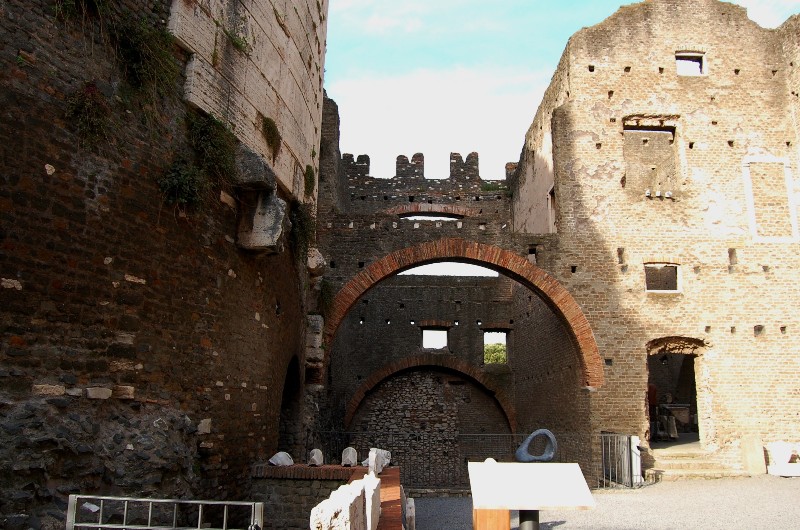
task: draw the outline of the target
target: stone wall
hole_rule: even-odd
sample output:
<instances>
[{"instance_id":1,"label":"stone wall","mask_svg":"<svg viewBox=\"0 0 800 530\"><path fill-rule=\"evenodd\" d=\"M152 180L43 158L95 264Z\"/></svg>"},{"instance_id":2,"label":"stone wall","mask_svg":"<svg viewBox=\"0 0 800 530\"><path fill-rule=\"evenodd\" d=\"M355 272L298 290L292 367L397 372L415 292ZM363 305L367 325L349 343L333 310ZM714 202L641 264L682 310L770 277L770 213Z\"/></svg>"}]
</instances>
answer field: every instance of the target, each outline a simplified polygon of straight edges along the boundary
<instances>
[{"instance_id":1,"label":"stone wall","mask_svg":"<svg viewBox=\"0 0 800 530\"><path fill-rule=\"evenodd\" d=\"M6 59L0 81L2 152L0 200L0 455L0 526L28 528L37 517L44 525L60 525L70 492L167 497L236 498L246 495L250 462L277 450L281 395L290 359L296 355L304 366L304 272L292 250L263 257L237 249L236 190L215 188L202 205L183 209L164 204L158 181L177 157L192 155L185 134L186 105L181 100L183 78L151 94L139 92L130 83L116 25L125 19L163 30L172 2L115 1L109 11L82 7L90 3L76 2L78 12L58 12L59 3L9 1L1 9L0 47ZM95 97L107 122L94 142L87 142L68 110L81 91ZM188 57L176 46L167 51L180 69ZM23 522L7 518L20 512L28 515Z\"/></svg>"},{"instance_id":2,"label":"stone wall","mask_svg":"<svg viewBox=\"0 0 800 530\"><path fill-rule=\"evenodd\" d=\"M317 169L316 149L319 144L322 110L322 92L326 38L327 0L316 1L304 0L253 2L238 0L202 0L193 2L173 2L168 27L184 48L193 53L186 70L185 98L188 102L228 123L244 144L272 162L278 181L287 192L298 198L305 197L303 174L307 165ZM282 140L275 151L261 130L265 119L273 120Z\"/></svg>"},{"instance_id":3,"label":"stone wall","mask_svg":"<svg viewBox=\"0 0 800 530\"><path fill-rule=\"evenodd\" d=\"M253 502L265 502L264 516L265 530L308 530L310 515L314 507L325 499L340 486L347 483L356 476L362 476L367 472L366 468L343 468L339 466L307 467L303 466L293 466L285 468L263 467L254 477L250 497Z\"/></svg>"},{"instance_id":4,"label":"stone wall","mask_svg":"<svg viewBox=\"0 0 800 530\"><path fill-rule=\"evenodd\" d=\"M515 227L528 231L542 228L524 223L531 208L544 209L548 171L537 169L538 154L549 151L548 141L537 130L547 122L552 123L554 181L557 204L557 253L537 252L537 263L560 281L586 312L605 362L605 386L591 396L592 429L644 434L646 429L647 342L663 337L688 337L708 344L695 363L701 443L721 461L738 468L740 437L751 434L766 440L798 437L796 381L798 358L791 339L796 331L797 297L794 293L796 261L797 134L792 80L796 78L796 35L786 31L797 24L795 16L779 30L766 30L747 19L744 8L716 1L661 0L625 6L602 23L580 31L571 38L551 88L527 137L527 146L519 166L523 176L514 192ZM647 184L661 180L628 178L642 169L625 149L633 142L658 142L656 135L674 129L673 145L664 144L652 166L661 171L663 158L671 149L678 192L669 196ZM679 289L672 293L645 293L644 264L667 263L679 265ZM677 73L676 52L690 52L703 57L704 75L686 76ZM568 75L568 87L558 80Z\"/></svg>"}]
</instances>

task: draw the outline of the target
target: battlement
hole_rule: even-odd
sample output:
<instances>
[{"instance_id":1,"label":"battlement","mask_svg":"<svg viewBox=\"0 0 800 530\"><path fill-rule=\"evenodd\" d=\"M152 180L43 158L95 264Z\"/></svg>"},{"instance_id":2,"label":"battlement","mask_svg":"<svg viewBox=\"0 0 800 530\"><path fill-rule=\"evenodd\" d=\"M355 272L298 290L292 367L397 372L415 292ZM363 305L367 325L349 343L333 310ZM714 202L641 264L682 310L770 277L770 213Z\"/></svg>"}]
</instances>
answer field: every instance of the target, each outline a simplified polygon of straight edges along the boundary
<instances>
[{"instance_id":1,"label":"battlement","mask_svg":"<svg viewBox=\"0 0 800 530\"><path fill-rule=\"evenodd\" d=\"M479 168L479 154L475 152L468 153L465 161L460 153L450 152L450 167L448 179L455 180L477 181L481 180ZM396 167L395 174L391 179L411 179L420 180L425 178L425 172L424 153L415 153L410 159L405 155L398 155L396 159ZM356 156L346 153L341 156L344 172L348 179L355 177L370 177L370 156L363 154Z\"/></svg>"}]
</instances>

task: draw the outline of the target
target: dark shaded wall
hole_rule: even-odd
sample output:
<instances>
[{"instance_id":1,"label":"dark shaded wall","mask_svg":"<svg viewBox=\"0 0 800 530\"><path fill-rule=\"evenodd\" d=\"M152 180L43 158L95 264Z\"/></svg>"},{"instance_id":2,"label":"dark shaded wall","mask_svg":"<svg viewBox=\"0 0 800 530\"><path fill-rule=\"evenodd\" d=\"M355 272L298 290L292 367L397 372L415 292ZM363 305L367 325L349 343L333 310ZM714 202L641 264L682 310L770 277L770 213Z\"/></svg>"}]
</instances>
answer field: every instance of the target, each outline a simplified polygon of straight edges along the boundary
<instances>
[{"instance_id":1,"label":"dark shaded wall","mask_svg":"<svg viewBox=\"0 0 800 530\"><path fill-rule=\"evenodd\" d=\"M35 519L58 527L70 492L178 497L237 498L245 491L250 463L276 450L282 388L289 359L304 348L303 284L292 252L260 258L236 248L236 212L218 200L219 190L206 203L183 214L163 204L157 181L177 155L187 153L180 79L166 96L144 105L130 94L109 38L108 20L89 15L67 20L54 17L53 2L9 0L0 7L0 138L0 363L0 527L34 526ZM108 100L111 121L107 136L92 147L79 143L74 122L65 117L69 96L89 81L95 81ZM115 1L114 13L129 11L156 25L167 19L170 2ZM187 59L175 48L175 62Z\"/></svg>"}]
</instances>

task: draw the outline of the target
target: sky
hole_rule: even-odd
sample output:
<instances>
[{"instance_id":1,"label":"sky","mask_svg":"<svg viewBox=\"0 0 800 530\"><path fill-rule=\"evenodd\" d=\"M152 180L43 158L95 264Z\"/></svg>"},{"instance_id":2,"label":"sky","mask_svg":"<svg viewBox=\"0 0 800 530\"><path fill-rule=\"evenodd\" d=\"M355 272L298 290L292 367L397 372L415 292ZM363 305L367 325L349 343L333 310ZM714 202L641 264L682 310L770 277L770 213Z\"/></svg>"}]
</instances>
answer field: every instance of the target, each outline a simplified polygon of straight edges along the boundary
<instances>
[{"instance_id":1,"label":"sky","mask_svg":"<svg viewBox=\"0 0 800 530\"><path fill-rule=\"evenodd\" d=\"M326 93L339 104L342 153L371 155L371 176L386 178L394 176L396 155L425 154L425 175L429 178L447 178L450 152L479 152L481 177L485 179L503 178L505 162L518 162L524 137L570 36L581 28L597 24L627 3L619 0L469 0L330 0L325 75ZM748 8L749 17L765 27L775 27L791 15L800 12L800 0L743 0L732 2Z\"/></svg>"}]
</instances>

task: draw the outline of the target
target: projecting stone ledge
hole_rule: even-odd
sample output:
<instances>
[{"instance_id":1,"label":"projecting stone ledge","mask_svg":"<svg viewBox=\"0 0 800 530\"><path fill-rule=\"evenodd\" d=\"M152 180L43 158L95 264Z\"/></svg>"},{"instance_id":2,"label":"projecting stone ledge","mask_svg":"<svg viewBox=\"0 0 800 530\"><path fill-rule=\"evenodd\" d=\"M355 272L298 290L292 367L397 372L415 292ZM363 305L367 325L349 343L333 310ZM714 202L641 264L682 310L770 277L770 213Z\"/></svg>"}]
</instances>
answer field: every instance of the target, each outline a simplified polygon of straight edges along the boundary
<instances>
[{"instance_id":1,"label":"projecting stone ledge","mask_svg":"<svg viewBox=\"0 0 800 530\"><path fill-rule=\"evenodd\" d=\"M237 148L236 155L236 164L237 174L235 178L235 186L242 189L272 192L276 189L276 176L272 168L264 158L244 145L240 143Z\"/></svg>"},{"instance_id":2,"label":"projecting stone ledge","mask_svg":"<svg viewBox=\"0 0 800 530\"><path fill-rule=\"evenodd\" d=\"M265 191L257 192L257 197L249 201L242 201L237 243L239 247L249 250L271 253L278 253L283 251L283 235L288 232L290 225L287 214L287 204L273 193Z\"/></svg>"}]
</instances>

